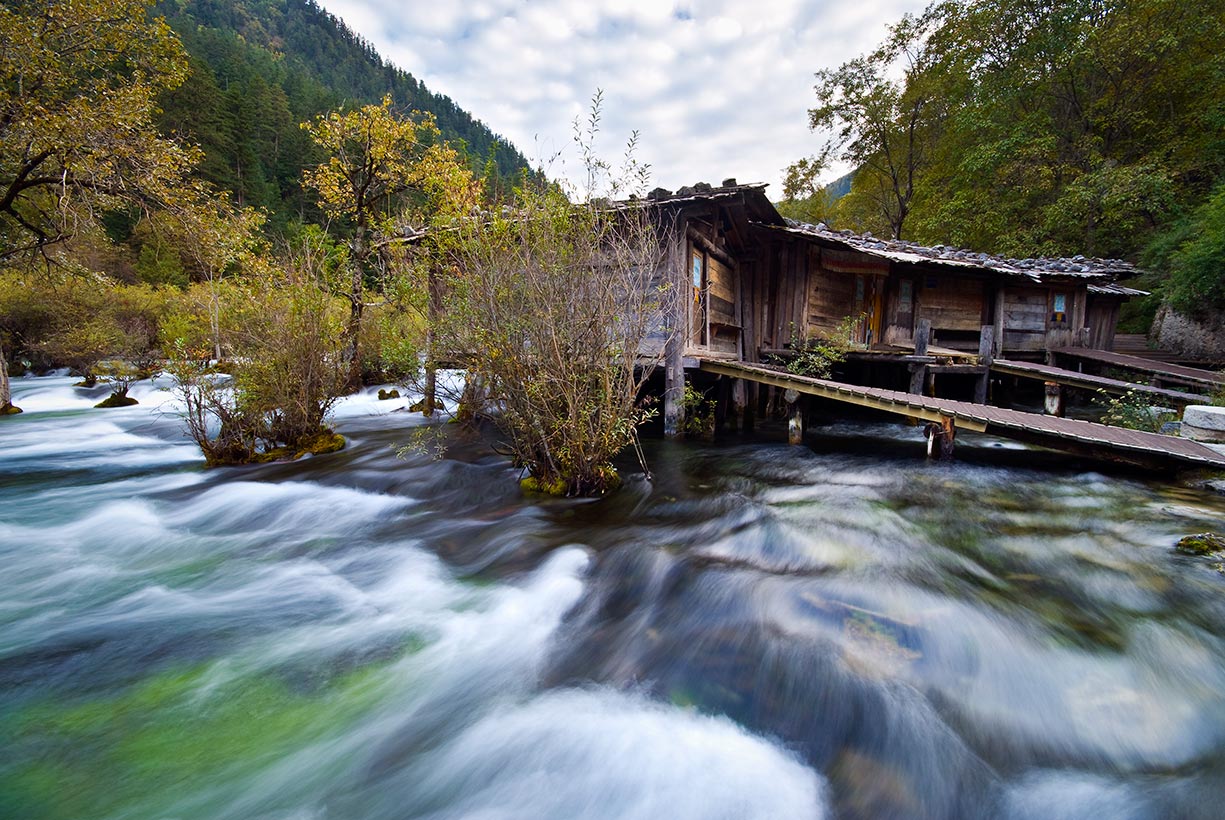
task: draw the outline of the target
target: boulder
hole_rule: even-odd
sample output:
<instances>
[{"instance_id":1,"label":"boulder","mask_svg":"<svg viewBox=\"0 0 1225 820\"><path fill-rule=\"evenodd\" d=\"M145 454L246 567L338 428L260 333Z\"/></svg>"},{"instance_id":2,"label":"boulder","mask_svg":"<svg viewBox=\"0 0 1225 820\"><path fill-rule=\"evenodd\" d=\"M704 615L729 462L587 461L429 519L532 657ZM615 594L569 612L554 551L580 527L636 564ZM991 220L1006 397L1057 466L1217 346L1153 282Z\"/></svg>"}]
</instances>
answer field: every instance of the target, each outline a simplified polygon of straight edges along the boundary
<instances>
[{"instance_id":1,"label":"boulder","mask_svg":"<svg viewBox=\"0 0 1225 820\"><path fill-rule=\"evenodd\" d=\"M1194 555L1206 555L1216 553L1225 552L1225 537L1215 533L1207 532L1185 536L1180 539L1175 546L1176 551Z\"/></svg>"},{"instance_id":2,"label":"boulder","mask_svg":"<svg viewBox=\"0 0 1225 820\"><path fill-rule=\"evenodd\" d=\"M1209 442L1225 442L1225 407L1205 405L1190 405L1184 410L1180 432L1183 437L1198 441Z\"/></svg>"}]
</instances>

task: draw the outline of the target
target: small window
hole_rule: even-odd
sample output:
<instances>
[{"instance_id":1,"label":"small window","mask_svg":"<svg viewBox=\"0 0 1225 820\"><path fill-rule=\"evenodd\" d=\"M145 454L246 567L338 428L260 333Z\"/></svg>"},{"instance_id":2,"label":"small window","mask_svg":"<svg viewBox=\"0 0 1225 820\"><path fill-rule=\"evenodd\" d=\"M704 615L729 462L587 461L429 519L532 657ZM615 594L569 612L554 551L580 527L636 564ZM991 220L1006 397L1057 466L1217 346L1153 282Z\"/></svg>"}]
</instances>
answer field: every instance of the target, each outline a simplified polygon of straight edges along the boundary
<instances>
[{"instance_id":1,"label":"small window","mask_svg":"<svg viewBox=\"0 0 1225 820\"><path fill-rule=\"evenodd\" d=\"M909 280L901 280L899 283L899 308L901 312L908 312L911 307L913 295L913 283Z\"/></svg>"},{"instance_id":2,"label":"small window","mask_svg":"<svg viewBox=\"0 0 1225 820\"><path fill-rule=\"evenodd\" d=\"M930 289L934 289L938 287L938 278L934 276L927 276L925 282L925 288Z\"/></svg>"},{"instance_id":3,"label":"small window","mask_svg":"<svg viewBox=\"0 0 1225 820\"><path fill-rule=\"evenodd\" d=\"M1066 294L1055 294L1053 297L1053 304L1051 320L1054 323L1067 323L1067 298Z\"/></svg>"}]
</instances>

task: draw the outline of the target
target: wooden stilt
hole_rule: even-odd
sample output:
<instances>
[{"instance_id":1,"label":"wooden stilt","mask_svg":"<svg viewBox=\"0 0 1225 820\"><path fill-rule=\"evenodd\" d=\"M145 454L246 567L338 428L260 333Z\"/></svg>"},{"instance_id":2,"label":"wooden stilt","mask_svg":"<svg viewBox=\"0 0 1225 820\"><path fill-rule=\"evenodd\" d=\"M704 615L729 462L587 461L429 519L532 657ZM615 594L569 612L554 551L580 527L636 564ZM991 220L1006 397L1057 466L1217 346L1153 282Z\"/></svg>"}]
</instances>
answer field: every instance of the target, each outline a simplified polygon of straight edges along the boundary
<instances>
[{"instance_id":1,"label":"wooden stilt","mask_svg":"<svg viewBox=\"0 0 1225 820\"><path fill-rule=\"evenodd\" d=\"M715 396L715 420L714 433L719 434L724 432L729 414L730 400L730 381L727 377L719 376L717 379L714 392Z\"/></svg>"},{"instance_id":2,"label":"wooden stilt","mask_svg":"<svg viewBox=\"0 0 1225 820\"><path fill-rule=\"evenodd\" d=\"M683 402L685 379L680 340L677 334L673 334L668 343L665 366L664 415L664 435L668 438L680 438L683 434L685 411Z\"/></svg>"},{"instance_id":3,"label":"wooden stilt","mask_svg":"<svg viewBox=\"0 0 1225 820\"><path fill-rule=\"evenodd\" d=\"M916 323L914 334L914 351L916 356L922 356L926 355L930 343L931 331L931 322L927 319L919 319Z\"/></svg>"},{"instance_id":4,"label":"wooden stilt","mask_svg":"<svg viewBox=\"0 0 1225 820\"><path fill-rule=\"evenodd\" d=\"M955 442L955 435L956 431L955 427L954 418L950 416L944 416L941 422L940 455L941 460L949 460L953 457Z\"/></svg>"},{"instance_id":5,"label":"wooden stilt","mask_svg":"<svg viewBox=\"0 0 1225 820\"><path fill-rule=\"evenodd\" d=\"M930 422L925 425L924 431L927 447L927 457L943 460L950 460L954 453L956 429L953 416L942 416L941 422Z\"/></svg>"},{"instance_id":6,"label":"wooden stilt","mask_svg":"<svg viewBox=\"0 0 1225 820\"><path fill-rule=\"evenodd\" d=\"M732 432L742 429L747 406L747 393L746 384L743 379L736 379L732 381L731 394L731 407L730 418Z\"/></svg>"},{"instance_id":7,"label":"wooden stilt","mask_svg":"<svg viewBox=\"0 0 1225 820\"><path fill-rule=\"evenodd\" d=\"M788 390L783 394L787 404L789 421L788 426L788 439L790 444L798 445L803 443L804 427L804 403L800 394L793 390Z\"/></svg>"},{"instance_id":8,"label":"wooden stilt","mask_svg":"<svg viewBox=\"0 0 1225 820\"><path fill-rule=\"evenodd\" d=\"M1048 381L1044 383L1045 389L1044 412L1049 415L1060 417L1064 416L1064 398L1060 384L1056 382Z\"/></svg>"},{"instance_id":9,"label":"wooden stilt","mask_svg":"<svg viewBox=\"0 0 1225 820\"><path fill-rule=\"evenodd\" d=\"M990 376L990 367L993 361L995 345L995 330L993 325L986 325L981 328L978 354L980 366L984 367L984 371L976 380L974 401L979 404L986 404L988 399L988 387Z\"/></svg>"},{"instance_id":10,"label":"wooden stilt","mask_svg":"<svg viewBox=\"0 0 1225 820\"><path fill-rule=\"evenodd\" d=\"M755 426L756 413L759 397L759 386L757 382L750 382L746 387L746 391L747 395L743 418L742 431L747 434L752 433Z\"/></svg>"}]
</instances>

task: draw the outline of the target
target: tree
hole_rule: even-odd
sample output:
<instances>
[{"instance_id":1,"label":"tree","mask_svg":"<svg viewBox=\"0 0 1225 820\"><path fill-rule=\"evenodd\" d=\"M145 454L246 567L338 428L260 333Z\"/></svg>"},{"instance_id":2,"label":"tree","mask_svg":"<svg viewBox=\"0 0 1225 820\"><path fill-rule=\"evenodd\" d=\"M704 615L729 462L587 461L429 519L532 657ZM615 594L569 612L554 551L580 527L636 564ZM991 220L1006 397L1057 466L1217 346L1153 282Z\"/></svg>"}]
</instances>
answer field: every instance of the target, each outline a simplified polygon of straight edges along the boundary
<instances>
[{"instance_id":1,"label":"tree","mask_svg":"<svg viewBox=\"0 0 1225 820\"><path fill-rule=\"evenodd\" d=\"M342 293L349 303L349 315L345 330L345 357L349 367L349 387L355 389L361 385L360 336L368 288L382 287L389 275L388 251L403 232L406 208L416 203L419 213L472 186L470 176L459 162L455 151L439 142L439 132L431 117L412 119L396 115L390 97L385 97L380 105L368 105L356 110L335 112L302 125L328 158L305 174L306 184L317 191L320 204L332 222L333 229L343 236L349 251L349 276Z\"/></svg>"},{"instance_id":2,"label":"tree","mask_svg":"<svg viewBox=\"0 0 1225 820\"><path fill-rule=\"evenodd\" d=\"M164 206L181 201L181 188L197 153L157 135L152 119L157 91L177 85L184 78L185 62L177 39L163 21L146 19L147 0L18 0L0 8L0 189L0 262L62 242L109 210Z\"/></svg>"},{"instance_id":3,"label":"tree","mask_svg":"<svg viewBox=\"0 0 1225 820\"><path fill-rule=\"evenodd\" d=\"M851 164L857 170L852 195L866 198L884 228L895 238L901 238L914 199L917 180L926 166L945 111L944 97L949 91L938 86L926 40L937 17L931 12L916 18L908 15L891 27L884 43L872 52L834 68L816 72L817 106L809 111L809 128L830 133L815 157L802 159L788 167L784 192L789 199L810 198L822 191L815 179L835 158Z\"/></svg>"},{"instance_id":4,"label":"tree","mask_svg":"<svg viewBox=\"0 0 1225 820\"><path fill-rule=\"evenodd\" d=\"M927 47L937 52L943 76L956 75L965 88L943 130L941 142L923 183L926 195L913 220L919 233L937 241L950 241L1020 255L1133 255L1177 216L1181 203L1203 201L1223 167L1225 143L1220 138L1225 101L1225 67L1219 57L1219 44L1225 36L1225 9L1209 0L1082 0L1055 3L1026 0L945 3Z\"/></svg>"},{"instance_id":5,"label":"tree","mask_svg":"<svg viewBox=\"0 0 1225 820\"><path fill-rule=\"evenodd\" d=\"M1165 293L1172 307L1188 315L1201 318L1210 313L1225 310L1225 184L1222 184L1211 198L1194 212L1182 234L1185 238L1174 250L1169 261L1171 272Z\"/></svg>"},{"instance_id":6,"label":"tree","mask_svg":"<svg viewBox=\"0 0 1225 820\"><path fill-rule=\"evenodd\" d=\"M163 21L146 19L148 0L14 0L0 7L0 264L9 264L31 253L50 254L61 242L95 224L104 213L118 209L163 207L182 202L195 152L157 135L152 120L156 92L182 81L186 65L177 39ZM6 363L0 348L0 409L12 406Z\"/></svg>"}]
</instances>

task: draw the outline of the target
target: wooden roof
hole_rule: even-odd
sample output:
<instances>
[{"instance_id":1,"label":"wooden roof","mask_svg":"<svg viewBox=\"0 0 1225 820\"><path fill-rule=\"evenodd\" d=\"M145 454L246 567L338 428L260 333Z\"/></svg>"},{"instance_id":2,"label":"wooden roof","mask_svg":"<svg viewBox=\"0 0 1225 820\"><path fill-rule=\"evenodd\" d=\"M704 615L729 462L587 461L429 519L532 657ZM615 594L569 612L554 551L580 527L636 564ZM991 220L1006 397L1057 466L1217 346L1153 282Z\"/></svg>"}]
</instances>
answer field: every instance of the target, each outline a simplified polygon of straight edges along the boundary
<instances>
[{"instance_id":1,"label":"wooden roof","mask_svg":"<svg viewBox=\"0 0 1225 820\"><path fill-rule=\"evenodd\" d=\"M901 240L880 239L867 234L833 230L823 223L811 224L787 220L784 226L769 226L776 230L813 240L826 247L846 249L904 264L947 267L970 273L999 275L1021 282L1037 284L1054 282L1083 281L1106 287L1114 278L1133 276L1140 272L1133 264L1121 260L1084 257L1052 258L1046 257L1019 259L942 245L926 246ZM1116 290L1111 292L1119 296L1143 294L1142 290L1124 294Z\"/></svg>"}]
</instances>

